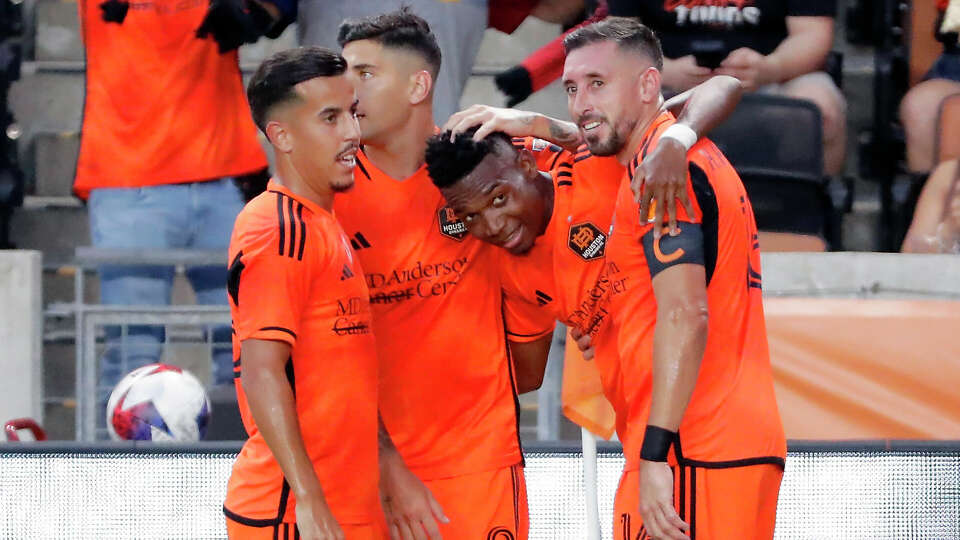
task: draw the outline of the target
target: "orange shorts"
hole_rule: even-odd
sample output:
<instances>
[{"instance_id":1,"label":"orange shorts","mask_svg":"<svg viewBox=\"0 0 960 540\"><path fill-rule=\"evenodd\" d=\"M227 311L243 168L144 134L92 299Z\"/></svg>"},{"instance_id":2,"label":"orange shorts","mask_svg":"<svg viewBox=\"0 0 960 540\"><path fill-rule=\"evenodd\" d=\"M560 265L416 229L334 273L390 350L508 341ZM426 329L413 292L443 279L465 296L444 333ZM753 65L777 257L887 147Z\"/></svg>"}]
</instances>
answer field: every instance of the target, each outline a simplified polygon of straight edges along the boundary
<instances>
[{"instance_id":1,"label":"orange shorts","mask_svg":"<svg viewBox=\"0 0 960 540\"><path fill-rule=\"evenodd\" d=\"M783 471L779 466L771 464L752 465L752 466L712 469L697 467L674 467L674 505L680 517L690 525L689 534L691 540L769 540L773 538L775 526L777 502ZM639 513L639 473L635 470L623 473L614 503L614 540L644 540L648 538Z\"/></svg>"},{"instance_id":2,"label":"orange shorts","mask_svg":"<svg viewBox=\"0 0 960 540\"><path fill-rule=\"evenodd\" d=\"M295 524L291 523L283 523L274 526L254 527L242 524L226 518L228 540L300 540L300 535ZM381 524L366 524L362 525L341 525L346 540L387 540L388 536L385 531L385 526Z\"/></svg>"},{"instance_id":3,"label":"orange shorts","mask_svg":"<svg viewBox=\"0 0 960 540\"><path fill-rule=\"evenodd\" d=\"M520 464L510 467L449 478L426 481L425 483L439 503L450 520L448 524L440 524L440 531L444 539L511 540L526 540L528 536L529 522L526 487L523 468Z\"/></svg>"}]
</instances>

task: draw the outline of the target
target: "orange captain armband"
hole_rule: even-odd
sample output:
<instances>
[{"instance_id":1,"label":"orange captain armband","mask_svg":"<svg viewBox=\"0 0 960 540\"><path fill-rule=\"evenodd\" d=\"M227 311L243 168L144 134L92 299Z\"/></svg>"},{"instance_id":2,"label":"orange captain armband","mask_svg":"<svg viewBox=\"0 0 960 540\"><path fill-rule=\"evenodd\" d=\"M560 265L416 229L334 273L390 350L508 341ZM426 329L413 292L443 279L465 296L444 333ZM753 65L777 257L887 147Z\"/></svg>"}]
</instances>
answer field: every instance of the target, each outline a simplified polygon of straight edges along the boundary
<instances>
[{"instance_id":1,"label":"orange captain armband","mask_svg":"<svg viewBox=\"0 0 960 540\"><path fill-rule=\"evenodd\" d=\"M694 264L705 266L704 245L704 234L700 224L687 222L678 222L679 233L675 236L670 235L665 224L663 234L658 238L654 239L654 227L650 227L641 237L644 253L650 272L651 279L664 270L673 266L681 264Z\"/></svg>"}]
</instances>

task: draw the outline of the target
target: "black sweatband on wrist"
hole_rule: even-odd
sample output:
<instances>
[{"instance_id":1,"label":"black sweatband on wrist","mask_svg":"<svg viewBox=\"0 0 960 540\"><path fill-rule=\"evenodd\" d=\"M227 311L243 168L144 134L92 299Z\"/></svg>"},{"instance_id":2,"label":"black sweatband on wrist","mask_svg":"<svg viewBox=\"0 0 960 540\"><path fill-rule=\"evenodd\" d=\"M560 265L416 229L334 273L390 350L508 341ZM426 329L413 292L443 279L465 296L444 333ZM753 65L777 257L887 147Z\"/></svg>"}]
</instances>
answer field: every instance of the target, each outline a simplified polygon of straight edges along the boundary
<instances>
[{"instance_id":1,"label":"black sweatband on wrist","mask_svg":"<svg viewBox=\"0 0 960 540\"><path fill-rule=\"evenodd\" d=\"M657 426L647 424L640 454L642 460L657 462L666 462L669 451L677 437L677 433Z\"/></svg>"}]
</instances>

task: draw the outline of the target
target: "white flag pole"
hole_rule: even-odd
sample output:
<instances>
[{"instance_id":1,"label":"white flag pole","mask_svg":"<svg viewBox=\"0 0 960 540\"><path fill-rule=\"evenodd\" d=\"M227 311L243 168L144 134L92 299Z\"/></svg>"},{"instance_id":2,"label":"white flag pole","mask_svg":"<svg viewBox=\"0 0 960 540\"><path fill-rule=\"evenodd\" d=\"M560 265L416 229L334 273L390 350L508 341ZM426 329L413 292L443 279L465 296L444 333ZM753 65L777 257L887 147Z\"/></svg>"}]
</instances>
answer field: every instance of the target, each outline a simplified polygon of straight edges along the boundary
<instances>
[{"instance_id":1,"label":"white flag pole","mask_svg":"<svg viewBox=\"0 0 960 540\"><path fill-rule=\"evenodd\" d=\"M597 449L595 436L585 428L581 428L583 455L583 473L587 535L587 540L600 540L600 529L598 499Z\"/></svg>"}]
</instances>

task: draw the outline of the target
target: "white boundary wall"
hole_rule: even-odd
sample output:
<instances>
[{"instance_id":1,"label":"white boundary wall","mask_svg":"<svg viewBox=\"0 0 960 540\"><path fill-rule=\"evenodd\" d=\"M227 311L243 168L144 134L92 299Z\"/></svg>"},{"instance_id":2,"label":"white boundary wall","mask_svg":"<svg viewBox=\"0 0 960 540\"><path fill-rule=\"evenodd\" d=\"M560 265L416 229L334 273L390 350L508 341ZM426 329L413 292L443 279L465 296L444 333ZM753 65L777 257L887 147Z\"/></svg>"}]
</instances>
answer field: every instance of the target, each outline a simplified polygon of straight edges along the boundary
<instances>
[{"instance_id":1,"label":"white boundary wall","mask_svg":"<svg viewBox=\"0 0 960 540\"><path fill-rule=\"evenodd\" d=\"M0 424L19 417L30 417L42 423L43 419L42 395L42 294L41 290L42 272L42 257L39 251L12 250L0 252Z\"/></svg>"}]
</instances>

